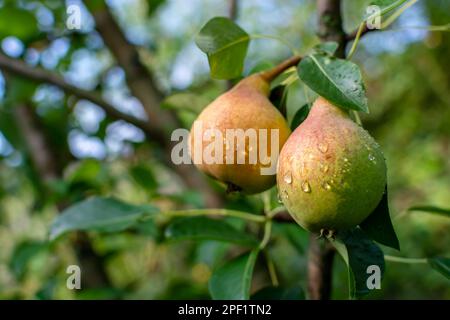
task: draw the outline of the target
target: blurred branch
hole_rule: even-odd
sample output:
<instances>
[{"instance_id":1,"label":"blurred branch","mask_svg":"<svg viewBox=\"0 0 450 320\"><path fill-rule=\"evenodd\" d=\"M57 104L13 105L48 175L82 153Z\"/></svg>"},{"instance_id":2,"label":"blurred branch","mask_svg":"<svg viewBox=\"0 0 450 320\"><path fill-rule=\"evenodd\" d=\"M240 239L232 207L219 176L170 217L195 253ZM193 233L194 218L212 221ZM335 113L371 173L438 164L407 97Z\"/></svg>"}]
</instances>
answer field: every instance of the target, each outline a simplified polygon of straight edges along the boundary
<instances>
[{"instance_id":1,"label":"blurred branch","mask_svg":"<svg viewBox=\"0 0 450 320\"><path fill-rule=\"evenodd\" d=\"M33 106L23 103L14 107L14 118L25 140L30 158L39 178L45 185L53 180L62 178L62 166L58 164L60 158L55 151L51 143L43 130L43 125L41 121L34 111ZM105 268L103 258L95 252L87 235L81 232L77 234L76 243L74 247L76 251L78 260L83 272L83 288L101 288L110 286L110 281ZM63 210L65 206L64 202L60 202L55 204L59 211Z\"/></svg>"},{"instance_id":2,"label":"blurred branch","mask_svg":"<svg viewBox=\"0 0 450 320\"><path fill-rule=\"evenodd\" d=\"M157 140L162 139L160 133L150 126L148 122L122 112L115 108L114 106L103 99L97 94L77 87L66 82L63 77L55 73L39 68L35 68L28 65L24 62L19 60L10 58L0 52L0 69L38 82L43 82L52 84L63 90L67 93L72 94L81 99L88 100L102 108L111 119L124 120L132 124L139 128Z\"/></svg>"},{"instance_id":3,"label":"blurred branch","mask_svg":"<svg viewBox=\"0 0 450 320\"><path fill-rule=\"evenodd\" d=\"M308 254L308 289L309 299L316 300L327 300L331 298L332 282L332 272L335 250L329 241L324 239L317 239L316 235L311 235L309 243Z\"/></svg>"},{"instance_id":4,"label":"blurred branch","mask_svg":"<svg viewBox=\"0 0 450 320\"><path fill-rule=\"evenodd\" d=\"M233 21L237 21L236 20L238 16L238 0L228 0L228 14L229 18ZM227 90L231 89L234 85L234 84L233 80L227 80L226 83L226 88Z\"/></svg>"},{"instance_id":5,"label":"blurred branch","mask_svg":"<svg viewBox=\"0 0 450 320\"><path fill-rule=\"evenodd\" d=\"M342 27L341 6L341 0L317 0L317 6L318 20L319 22L317 34L322 41L336 41L339 45L338 49L336 52L336 57L344 57L345 55L346 35Z\"/></svg>"},{"instance_id":6,"label":"blurred branch","mask_svg":"<svg viewBox=\"0 0 450 320\"><path fill-rule=\"evenodd\" d=\"M47 183L58 178L61 174L59 165L53 149L52 150L47 142L47 138L42 129L39 120L34 112L32 107L24 104L19 104L13 110L15 119L18 127L25 140L27 148L35 170L44 183Z\"/></svg>"},{"instance_id":7,"label":"blurred branch","mask_svg":"<svg viewBox=\"0 0 450 320\"><path fill-rule=\"evenodd\" d=\"M357 35L358 31L358 29L357 29L352 32L346 35L345 38L346 41L349 42L355 39ZM367 24L365 24L361 32L360 37L361 37L366 34L373 31L381 31L378 29L368 29Z\"/></svg>"},{"instance_id":8,"label":"blurred branch","mask_svg":"<svg viewBox=\"0 0 450 320\"><path fill-rule=\"evenodd\" d=\"M91 11L95 21L97 30L119 65L125 72L127 85L132 93L142 104L149 118L156 130L162 133L170 133L177 128L182 127L176 116L173 112L161 108L160 104L164 95L160 91L157 87L151 73L142 63L139 57L139 53L136 46L128 42L122 30L115 20L106 4L101 8Z\"/></svg>"},{"instance_id":9,"label":"blurred branch","mask_svg":"<svg viewBox=\"0 0 450 320\"><path fill-rule=\"evenodd\" d=\"M123 120L132 124L141 129L146 133L147 137L165 149L163 161L182 177L188 187L192 187L203 192L205 195L208 206L217 207L221 205L221 200L211 189L199 172L198 173L192 165L176 165L171 161L170 156L173 145L168 134L153 126L153 124L117 110L114 106L103 99L97 94L74 86L66 82L62 77L55 73L39 68L34 68L19 60L10 58L0 52L0 69L38 82L43 82L52 84L62 89L67 93L72 94L78 98L88 100L102 108L111 119L119 120Z\"/></svg>"},{"instance_id":10,"label":"blurred branch","mask_svg":"<svg viewBox=\"0 0 450 320\"><path fill-rule=\"evenodd\" d=\"M238 9L239 5L238 0L229 0L229 18L234 21L237 19L238 15Z\"/></svg>"}]
</instances>

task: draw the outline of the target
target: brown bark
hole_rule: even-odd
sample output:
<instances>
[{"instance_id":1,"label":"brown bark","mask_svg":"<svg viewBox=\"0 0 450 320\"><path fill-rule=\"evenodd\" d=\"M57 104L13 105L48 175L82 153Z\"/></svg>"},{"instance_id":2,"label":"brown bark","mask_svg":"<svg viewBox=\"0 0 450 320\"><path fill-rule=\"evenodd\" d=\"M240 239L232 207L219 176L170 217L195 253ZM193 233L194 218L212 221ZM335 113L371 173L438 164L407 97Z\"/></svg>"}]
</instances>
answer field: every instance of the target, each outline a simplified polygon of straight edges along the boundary
<instances>
[{"instance_id":1,"label":"brown bark","mask_svg":"<svg viewBox=\"0 0 450 320\"><path fill-rule=\"evenodd\" d=\"M344 31L342 26L341 5L341 0L317 0L317 11L319 24L318 27L318 35L322 41L335 41L340 45L335 55L339 57L344 57L345 55L346 35Z\"/></svg>"},{"instance_id":2,"label":"brown bark","mask_svg":"<svg viewBox=\"0 0 450 320\"><path fill-rule=\"evenodd\" d=\"M28 152L38 176L46 183L56 179L60 176L59 166L56 160L57 158L54 153L50 148L37 118L31 107L24 104L20 104L14 108L14 113L17 125L25 139L27 146Z\"/></svg>"},{"instance_id":3,"label":"brown bark","mask_svg":"<svg viewBox=\"0 0 450 320\"><path fill-rule=\"evenodd\" d=\"M238 7L239 5L238 0L228 0L228 17L235 22L238 16ZM225 86L227 90L231 89L234 85L234 84L233 80L227 80Z\"/></svg>"},{"instance_id":4,"label":"brown bark","mask_svg":"<svg viewBox=\"0 0 450 320\"><path fill-rule=\"evenodd\" d=\"M34 68L19 60L10 58L0 52L0 69L25 78L39 82L49 83L55 85L67 93L72 94L78 98L88 100L102 108L108 116L114 119L127 121L141 129L157 141L163 139L160 133L146 121L141 120L120 111L103 99L96 93L81 89L68 83L59 75L49 71L39 68Z\"/></svg>"},{"instance_id":5,"label":"brown bark","mask_svg":"<svg viewBox=\"0 0 450 320\"><path fill-rule=\"evenodd\" d=\"M310 242L308 252L308 290L309 298L313 300L326 300L331 297L332 283L332 273L335 251L331 244L326 239L317 239L317 235L311 233L310 238Z\"/></svg>"},{"instance_id":6,"label":"brown bark","mask_svg":"<svg viewBox=\"0 0 450 320\"><path fill-rule=\"evenodd\" d=\"M103 8L92 12L96 24L96 28L102 37L104 42L115 58L117 62L125 72L127 85L132 93L142 104L147 114L150 121L157 131L162 132L170 133L175 129L181 127L180 123L175 115L168 110L161 109L160 105L163 95L158 89L152 76L145 66L140 61L138 51L136 47L129 43L121 29L107 8Z\"/></svg>"}]
</instances>

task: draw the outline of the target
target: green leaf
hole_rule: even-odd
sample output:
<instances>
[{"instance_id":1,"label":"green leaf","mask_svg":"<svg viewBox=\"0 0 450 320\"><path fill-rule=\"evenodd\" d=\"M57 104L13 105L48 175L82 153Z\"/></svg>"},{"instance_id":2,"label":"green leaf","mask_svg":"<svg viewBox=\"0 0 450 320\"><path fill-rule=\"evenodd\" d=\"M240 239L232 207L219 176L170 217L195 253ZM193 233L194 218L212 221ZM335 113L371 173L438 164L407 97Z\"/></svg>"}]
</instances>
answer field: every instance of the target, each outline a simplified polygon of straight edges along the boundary
<instances>
[{"instance_id":1,"label":"green leaf","mask_svg":"<svg viewBox=\"0 0 450 320\"><path fill-rule=\"evenodd\" d=\"M335 105L344 109L351 109L368 113L369 112L365 93L365 89L359 67L351 61L340 59L324 54L315 54L311 54L302 59L298 67L299 78L310 88L317 93Z\"/></svg>"},{"instance_id":2,"label":"green leaf","mask_svg":"<svg viewBox=\"0 0 450 320\"><path fill-rule=\"evenodd\" d=\"M383 276L385 268L385 264L383 252L381 250L372 240L368 238L361 229L356 228L338 235L338 239L332 243L343 258L348 267L349 275L349 292L351 298L359 298L369 293L370 291L367 285L367 281L370 274L367 273L367 268L372 265L378 266L381 272L381 276Z\"/></svg>"},{"instance_id":3,"label":"green leaf","mask_svg":"<svg viewBox=\"0 0 450 320\"><path fill-rule=\"evenodd\" d=\"M31 39L35 37L39 32L37 21L36 17L31 12L17 7L6 5L0 9L0 39L10 36L16 37L26 42Z\"/></svg>"},{"instance_id":4,"label":"green leaf","mask_svg":"<svg viewBox=\"0 0 450 320\"><path fill-rule=\"evenodd\" d=\"M236 229L223 220L215 220L204 217L187 217L185 218L177 219L166 228L165 235L167 239L176 241L185 240L213 240L236 243L249 246L254 246L258 243L256 239L248 234L240 231Z\"/></svg>"},{"instance_id":5,"label":"green leaf","mask_svg":"<svg viewBox=\"0 0 450 320\"><path fill-rule=\"evenodd\" d=\"M379 7L381 12L367 13L364 16L364 20L368 20L375 17L379 14L381 16L383 16L388 13L400 6L404 3L408 1L409 0L375 0L370 3L370 5L375 5Z\"/></svg>"},{"instance_id":6,"label":"green leaf","mask_svg":"<svg viewBox=\"0 0 450 320\"><path fill-rule=\"evenodd\" d=\"M298 286L290 288L275 287L266 287L260 290L254 294L251 298L251 300L305 300L305 294L302 287Z\"/></svg>"},{"instance_id":7,"label":"green leaf","mask_svg":"<svg viewBox=\"0 0 450 320\"><path fill-rule=\"evenodd\" d=\"M148 16L152 16L159 7L167 1L164 0L147 0L148 6Z\"/></svg>"},{"instance_id":8,"label":"green leaf","mask_svg":"<svg viewBox=\"0 0 450 320\"><path fill-rule=\"evenodd\" d=\"M143 164L139 164L134 166L129 169L129 172L134 181L140 186L144 188L147 191L151 193L155 191L158 187L158 183L155 177L153 172L149 166Z\"/></svg>"},{"instance_id":9,"label":"green leaf","mask_svg":"<svg viewBox=\"0 0 450 320\"><path fill-rule=\"evenodd\" d=\"M290 223L273 223L273 235L279 234L286 238L292 246L296 249L298 253L303 254L305 253L305 248L307 248L309 236L307 232L296 224Z\"/></svg>"},{"instance_id":10,"label":"green leaf","mask_svg":"<svg viewBox=\"0 0 450 320\"><path fill-rule=\"evenodd\" d=\"M129 204L114 198L109 198L93 197L78 203L77 203L63 211L61 215L56 218L51 227L49 237L52 240L69 231L82 230L93 230L107 232L121 231L135 225L140 219L158 212L157 208L150 205L138 206Z\"/></svg>"},{"instance_id":11,"label":"green leaf","mask_svg":"<svg viewBox=\"0 0 450 320\"><path fill-rule=\"evenodd\" d=\"M47 242L35 241L25 241L16 246L12 254L11 259L9 265L14 274L17 278L21 278L25 273L28 264L31 260L34 257L48 247Z\"/></svg>"},{"instance_id":12,"label":"green leaf","mask_svg":"<svg viewBox=\"0 0 450 320\"><path fill-rule=\"evenodd\" d=\"M254 266L259 252L256 248L255 250L240 256L226 263L226 264L214 271L209 282L209 290L213 299L218 300L248 300L250 295L250 289Z\"/></svg>"},{"instance_id":13,"label":"green leaf","mask_svg":"<svg viewBox=\"0 0 450 320\"><path fill-rule=\"evenodd\" d=\"M6 105L13 107L15 107L19 104L24 103L29 103L33 96L38 85L34 82L24 78L15 76L10 76L8 79L8 89L6 92Z\"/></svg>"},{"instance_id":14,"label":"green leaf","mask_svg":"<svg viewBox=\"0 0 450 320\"><path fill-rule=\"evenodd\" d=\"M376 5L381 7L385 7L390 5L394 3L395 2L397 2L397 0L375 0L370 3L372 5Z\"/></svg>"},{"instance_id":15,"label":"green leaf","mask_svg":"<svg viewBox=\"0 0 450 320\"><path fill-rule=\"evenodd\" d=\"M447 217L450 217L450 209L446 209L434 206L428 205L421 205L419 206L414 206L409 208L408 211L420 211L437 214L440 215Z\"/></svg>"},{"instance_id":16,"label":"green leaf","mask_svg":"<svg viewBox=\"0 0 450 320\"><path fill-rule=\"evenodd\" d=\"M337 42L333 41L328 41L330 42L324 42L317 45L313 47L314 51L315 51L318 53L324 53L329 55L332 56L334 55L338 47L339 46Z\"/></svg>"},{"instance_id":17,"label":"green leaf","mask_svg":"<svg viewBox=\"0 0 450 320\"><path fill-rule=\"evenodd\" d=\"M360 224L361 229L371 238L376 241L382 244L400 251L400 246L399 241L396 234L391 221L388 203L388 198L387 185L385 191L382 198L380 202L373 212Z\"/></svg>"},{"instance_id":18,"label":"green leaf","mask_svg":"<svg viewBox=\"0 0 450 320\"><path fill-rule=\"evenodd\" d=\"M224 17L215 17L207 22L205 26L200 31L195 40L196 44L203 52L207 54L211 71L211 77L219 79L229 79L239 77L242 73L245 59L250 39L248 34L231 20Z\"/></svg>"},{"instance_id":19,"label":"green leaf","mask_svg":"<svg viewBox=\"0 0 450 320\"><path fill-rule=\"evenodd\" d=\"M78 162L70 168L70 170L67 174L66 180L72 185L79 184L94 186L98 186L102 181L105 177L106 173L101 162L95 159L85 159Z\"/></svg>"},{"instance_id":20,"label":"green leaf","mask_svg":"<svg viewBox=\"0 0 450 320\"><path fill-rule=\"evenodd\" d=\"M88 9L91 13L96 13L101 11L105 9L105 2L102 0L89 0L91 1L86 1L85 4Z\"/></svg>"},{"instance_id":21,"label":"green leaf","mask_svg":"<svg viewBox=\"0 0 450 320\"><path fill-rule=\"evenodd\" d=\"M306 118L308 116L310 109L310 105L308 104L306 104L304 105L298 109L292 119L291 124L290 126L292 131L296 129Z\"/></svg>"},{"instance_id":22,"label":"green leaf","mask_svg":"<svg viewBox=\"0 0 450 320\"><path fill-rule=\"evenodd\" d=\"M166 196L167 198L184 205L188 204L194 207L195 208L203 208L205 207L205 203L203 194L201 192L193 190L187 190L177 194L171 194Z\"/></svg>"},{"instance_id":23,"label":"green leaf","mask_svg":"<svg viewBox=\"0 0 450 320\"><path fill-rule=\"evenodd\" d=\"M428 259L428 262L431 267L443 275L448 279L450 279L450 258L437 257Z\"/></svg>"}]
</instances>

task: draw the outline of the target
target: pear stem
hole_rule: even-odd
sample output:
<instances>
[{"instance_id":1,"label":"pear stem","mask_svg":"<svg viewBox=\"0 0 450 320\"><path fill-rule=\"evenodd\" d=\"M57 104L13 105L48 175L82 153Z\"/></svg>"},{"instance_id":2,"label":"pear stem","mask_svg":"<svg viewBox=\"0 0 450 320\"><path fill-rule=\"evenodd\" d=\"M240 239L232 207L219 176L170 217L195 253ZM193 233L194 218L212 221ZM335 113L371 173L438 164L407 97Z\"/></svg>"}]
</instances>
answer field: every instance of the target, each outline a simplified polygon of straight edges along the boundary
<instances>
[{"instance_id":1,"label":"pear stem","mask_svg":"<svg viewBox=\"0 0 450 320\"><path fill-rule=\"evenodd\" d=\"M273 80L284 71L293 66L295 66L299 63L302 58L301 56L295 55L285 60L276 66L268 70L261 72L260 75L263 79L269 82Z\"/></svg>"}]
</instances>

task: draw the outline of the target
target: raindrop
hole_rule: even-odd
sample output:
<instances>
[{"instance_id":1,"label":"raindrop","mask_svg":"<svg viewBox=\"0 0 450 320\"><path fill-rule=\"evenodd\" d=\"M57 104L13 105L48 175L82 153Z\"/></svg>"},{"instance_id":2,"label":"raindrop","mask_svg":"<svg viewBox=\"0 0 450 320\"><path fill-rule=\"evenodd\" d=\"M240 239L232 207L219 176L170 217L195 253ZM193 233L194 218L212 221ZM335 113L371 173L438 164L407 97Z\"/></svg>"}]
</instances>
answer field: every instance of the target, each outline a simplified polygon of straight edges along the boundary
<instances>
[{"instance_id":1,"label":"raindrop","mask_svg":"<svg viewBox=\"0 0 450 320\"><path fill-rule=\"evenodd\" d=\"M291 172L287 172L284 176L284 182L288 183L286 184L291 184L292 182L292 176Z\"/></svg>"},{"instance_id":2,"label":"raindrop","mask_svg":"<svg viewBox=\"0 0 450 320\"><path fill-rule=\"evenodd\" d=\"M315 158L313 154L309 154L308 158L309 156L309 159L314 159Z\"/></svg>"},{"instance_id":3,"label":"raindrop","mask_svg":"<svg viewBox=\"0 0 450 320\"><path fill-rule=\"evenodd\" d=\"M282 203L282 198L280 193L278 193L277 197L278 203L282 204L283 202Z\"/></svg>"},{"instance_id":4,"label":"raindrop","mask_svg":"<svg viewBox=\"0 0 450 320\"><path fill-rule=\"evenodd\" d=\"M369 154L368 157L369 160L375 162L375 156L373 154Z\"/></svg>"},{"instance_id":5,"label":"raindrop","mask_svg":"<svg viewBox=\"0 0 450 320\"><path fill-rule=\"evenodd\" d=\"M331 185L326 181L322 183L322 187L327 190L330 190L331 189Z\"/></svg>"},{"instance_id":6,"label":"raindrop","mask_svg":"<svg viewBox=\"0 0 450 320\"><path fill-rule=\"evenodd\" d=\"M306 193L310 193L311 191L310 185L309 185L308 181L303 181L301 185L302 191Z\"/></svg>"},{"instance_id":7,"label":"raindrop","mask_svg":"<svg viewBox=\"0 0 450 320\"><path fill-rule=\"evenodd\" d=\"M348 158L344 157L343 160L344 162L348 162L349 161Z\"/></svg>"},{"instance_id":8,"label":"raindrop","mask_svg":"<svg viewBox=\"0 0 450 320\"><path fill-rule=\"evenodd\" d=\"M318 144L318 149L321 151L319 152L326 153L328 150L328 144L326 142L322 142Z\"/></svg>"}]
</instances>

